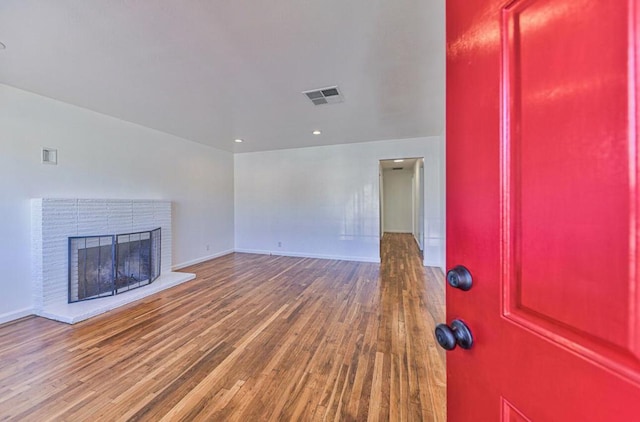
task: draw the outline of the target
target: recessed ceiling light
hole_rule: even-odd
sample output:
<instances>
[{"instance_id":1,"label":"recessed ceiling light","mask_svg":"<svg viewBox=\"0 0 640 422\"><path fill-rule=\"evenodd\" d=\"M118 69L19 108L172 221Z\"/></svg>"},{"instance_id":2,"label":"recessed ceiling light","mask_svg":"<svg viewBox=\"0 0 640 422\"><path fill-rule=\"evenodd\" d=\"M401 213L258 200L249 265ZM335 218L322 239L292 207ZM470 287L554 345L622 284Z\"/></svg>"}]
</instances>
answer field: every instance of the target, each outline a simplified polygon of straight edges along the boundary
<instances>
[{"instance_id":1,"label":"recessed ceiling light","mask_svg":"<svg viewBox=\"0 0 640 422\"><path fill-rule=\"evenodd\" d=\"M393 160L395 163L405 162L404 161L404 159L397 159Z\"/></svg>"},{"instance_id":2,"label":"recessed ceiling light","mask_svg":"<svg viewBox=\"0 0 640 422\"><path fill-rule=\"evenodd\" d=\"M313 133L313 135L320 135L322 132L319 130L315 130L311 133Z\"/></svg>"},{"instance_id":3,"label":"recessed ceiling light","mask_svg":"<svg viewBox=\"0 0 640 422\"><path fill-rule=\"evenodd\" d=\"M234 142L237 143L241 143L244 141L241 139L235 139Z\"/></svg>"},{"instance_id":4,"label":"recessed ceiling light","mask_svg":"<svg viewBox=\"0 0 640 422\"><path fill-rule=\"evenodd\" d=\"M2 50L6 49L6 45L1 42L0 43L0 50Z\"/></svg>"}]
</instances>

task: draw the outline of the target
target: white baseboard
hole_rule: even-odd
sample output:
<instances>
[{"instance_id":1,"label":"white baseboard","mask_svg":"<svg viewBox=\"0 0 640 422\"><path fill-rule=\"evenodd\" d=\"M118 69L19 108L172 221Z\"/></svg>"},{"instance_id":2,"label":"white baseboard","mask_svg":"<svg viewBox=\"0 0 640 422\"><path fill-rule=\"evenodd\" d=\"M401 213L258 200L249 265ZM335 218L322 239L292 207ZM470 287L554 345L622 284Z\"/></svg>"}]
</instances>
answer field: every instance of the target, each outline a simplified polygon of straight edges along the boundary
<instances>
[{"instance_id":1,"label":"white baseboard","mask_svg":"<svg viewBox=\"0 0 640 422\"><path fill-rule=\"evenodd\" d=\"M266 255L286 256L293 257L309 258L322 259L337 260L350 261L363 262L380 263L380 257L374 257L351 256L333 255L315 254L281 251L257 250L253 249L236 249L235 252L242 253L246 253Z\"/></svg>"},{"instance_id":2,"label":"white baseboard","mask_svg":"<svg viewBox=\"0 0 640 422\"><path fill-rule=\"evenodd\" d=\"M31 315L35 315L35 310L32 308L24 308L19 310L3 314L0 315L0 324L1 324L22 318Z\"/></svg>"},{"instance_id":3,"label":"white baseboard","mask_svg":"<svg viewBox=\"0 0 640 422\"><path fill-rule=\"evenodd\" d=\"M423 266L428 267L435 267L439 268L444 272L442 273L446 273L445 268L445 264L442 262L437 262L433 260L424 259L423 262Z\"/></svg>"},{"instance_id":4,"label":"white baseboard","mask_svg":"<svg viewBox=\"0 0 640 422\"><path fill-rule=\"evenodd\" d=\"M233 253L234 252L233 248L225 251L219 252L215 254L199 258L189 261L178 264L172 266L172 271L176 271L192 265L193 265L210 260L216 258Z\"/></svg>"}]
</instances>

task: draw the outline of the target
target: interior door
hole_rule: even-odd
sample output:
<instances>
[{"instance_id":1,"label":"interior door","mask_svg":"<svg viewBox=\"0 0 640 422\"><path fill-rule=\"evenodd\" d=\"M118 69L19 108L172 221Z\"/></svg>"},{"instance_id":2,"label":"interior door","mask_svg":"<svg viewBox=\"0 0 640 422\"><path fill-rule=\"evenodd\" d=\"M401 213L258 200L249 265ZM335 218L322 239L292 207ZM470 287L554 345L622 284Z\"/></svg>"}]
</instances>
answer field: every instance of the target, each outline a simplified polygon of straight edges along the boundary
<instances>
[{"instance_id":1,"label":"interior door","mask_svg":"<svg viewBox=\"0 0 640 422\"><path fill-rule=\"evenodd\" d=\"M451 322L459 318L469 329L474 341L470 350L457 347L447 353L449 421L640 421L640 323L638 162L639 0L447 0L447 269L463 264L472 276L472 287L466 291L456 281L447 286L447 320L458 346L466 340L462 327Z\"/></svg>"}]
</instances>

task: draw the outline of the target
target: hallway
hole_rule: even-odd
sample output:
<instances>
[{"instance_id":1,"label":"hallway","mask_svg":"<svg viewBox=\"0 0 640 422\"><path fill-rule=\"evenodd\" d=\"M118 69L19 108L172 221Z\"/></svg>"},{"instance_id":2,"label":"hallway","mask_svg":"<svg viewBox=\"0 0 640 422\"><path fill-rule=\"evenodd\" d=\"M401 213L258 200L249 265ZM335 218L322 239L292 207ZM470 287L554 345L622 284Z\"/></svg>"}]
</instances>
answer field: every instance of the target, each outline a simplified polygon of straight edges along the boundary
<instances>
[{"instance_id":1,"label":"hallway","mask_svg":"<svg viewBox=\"0 0 640 422\"><path fill-rule=\"evenodd\" d=\"M433 334L436 325L445 320L444 276L439 268L422 266L422 260L416 242L411 234L385 233L381 243L381 322L378 334L378 348L390 362L389 374L383 377L389 380L382 390L389 389L390 407L389 419L383 414L379 420L421 420L411 410L411 403L416 395L413 389L419 390L423 408L422 420L446 421L446 381L445 352L436 343ZM398 403L409 408L397 410L393 406L393 398L398 398ZM410 397L408 401L402 396L406 394Z\"/></svg>"}]
</instances>

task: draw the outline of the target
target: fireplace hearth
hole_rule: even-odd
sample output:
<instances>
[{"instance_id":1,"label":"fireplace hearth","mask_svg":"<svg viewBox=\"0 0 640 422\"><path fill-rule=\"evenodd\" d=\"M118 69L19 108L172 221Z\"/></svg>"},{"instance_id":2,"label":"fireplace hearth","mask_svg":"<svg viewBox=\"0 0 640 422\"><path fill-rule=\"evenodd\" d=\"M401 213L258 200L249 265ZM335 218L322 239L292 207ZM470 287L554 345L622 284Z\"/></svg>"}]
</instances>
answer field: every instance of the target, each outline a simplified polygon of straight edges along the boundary
<instances>
[{"instance_id":1,"label":"fireplace hearth","mask_svg":"<svg viewBox=\"0 0 640 422\"><path fill-rule=\"evenodd\" d=\"M150 284L160 276L161 266L161 228L149 231L111 235L69 237L69 270L68 303L111 296Z\"/></svg>"}]
</instances>

